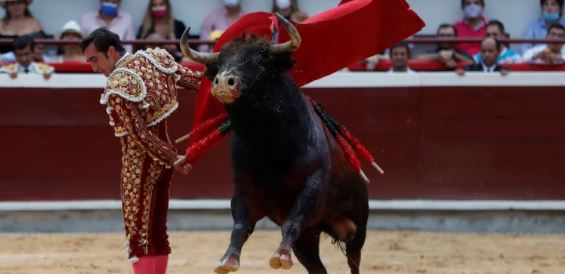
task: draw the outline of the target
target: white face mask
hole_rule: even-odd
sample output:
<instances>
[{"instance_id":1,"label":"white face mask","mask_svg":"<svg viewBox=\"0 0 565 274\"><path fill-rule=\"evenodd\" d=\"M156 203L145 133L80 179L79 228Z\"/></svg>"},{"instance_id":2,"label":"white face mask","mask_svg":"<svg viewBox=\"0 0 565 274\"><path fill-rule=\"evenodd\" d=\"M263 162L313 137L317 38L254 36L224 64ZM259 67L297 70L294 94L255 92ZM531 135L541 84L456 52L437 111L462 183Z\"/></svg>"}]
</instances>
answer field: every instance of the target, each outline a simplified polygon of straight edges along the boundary
<instances>
[{"instance_id":1,"label":"white face mask","mask_svg":"<svg viewBox=\"0 0 565 274\"><path fill-rule=\"evenodd\" d=\"M474 19L479 17L482 16L483 9L482 6L475 4L471 4L466 6L465 5L464 12L465 17Z\"/></svg>"},{"instance_id":2,"label":"white face mask","mask_svg":"<svg viewBox=\"0 0 565 274\"><path fill-rule=\"evenodd\" d=\"M239 5L240 4L240 0L223 0L225 6L230 7L235 7Z\"/></svg>"},{"instance_id":3,"label":"white face mask","mask_svg":"<svg viewBox=\"0 0 565 274\"><path fill-rule=\"evenodd\" d=\"M276 6L280 9L285 9L290 7L291 5L291 4L290 0L276 0Z\"/></svg>"}]
</instances>

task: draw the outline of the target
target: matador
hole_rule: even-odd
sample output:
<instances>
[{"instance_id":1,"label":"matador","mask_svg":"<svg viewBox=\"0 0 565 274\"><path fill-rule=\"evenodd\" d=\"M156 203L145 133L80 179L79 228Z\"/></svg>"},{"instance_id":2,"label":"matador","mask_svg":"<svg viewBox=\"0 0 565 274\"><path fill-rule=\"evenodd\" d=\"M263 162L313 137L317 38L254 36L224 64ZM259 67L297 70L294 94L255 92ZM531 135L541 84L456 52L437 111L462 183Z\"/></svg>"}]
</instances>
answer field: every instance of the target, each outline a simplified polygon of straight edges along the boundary
<instances>
[{"instance_id":1,"label":"matador","mask_svg":"<svg viewBox=\"0 0 565 274\"><path fill-rule=\"evenodd\" d=\"M157 48L138 51L134 54L126 53L118 36L103 27L91 33L81 44L85 57L95 71L101 72L108 77L105 89L99 102L105 105L110 124L113 128L115 136L120 138L122 150L122 165L120 182L123 213L125 224L127 255L132 263L135 274L162 274L166 271L168 255L171 251L168 238L166 225L170 184L173 174L174 163L177 158L177 153L167 133L167 117L178 107L176 85L195 91L199 88L202 76L201 72L186 68L176 63L171 55L165 50Z\"/></svg>"}]
</instances>

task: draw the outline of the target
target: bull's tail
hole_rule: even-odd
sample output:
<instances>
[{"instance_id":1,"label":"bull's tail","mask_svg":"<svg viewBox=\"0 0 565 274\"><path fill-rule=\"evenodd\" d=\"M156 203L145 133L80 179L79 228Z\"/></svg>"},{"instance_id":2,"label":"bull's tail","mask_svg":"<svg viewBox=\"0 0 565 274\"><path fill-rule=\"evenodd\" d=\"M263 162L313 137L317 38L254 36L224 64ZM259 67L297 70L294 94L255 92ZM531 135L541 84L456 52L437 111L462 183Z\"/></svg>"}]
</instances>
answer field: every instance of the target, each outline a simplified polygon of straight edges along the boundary
<instances>
[{"instance_id":1,"label":"bull's tail","mask_svg":"<svg viewBox=\"0 0 565 274\"><path fill-rule=\"evenodd\" d=\"M348 129L339 123L332 117L328 113L324 111L321 105L308 97L309 100L318 116L320 117L324 124L335 138L347 157L348 161L354 170L359 173L362 178L368 183L368 179L362 170L360 162L357 158L356 154L360 156L374 167L380 174L384 174L384 172L376 162L374 158L368 150L358 139L358 138L351 134Z\"/></svg>"}]
</instances>

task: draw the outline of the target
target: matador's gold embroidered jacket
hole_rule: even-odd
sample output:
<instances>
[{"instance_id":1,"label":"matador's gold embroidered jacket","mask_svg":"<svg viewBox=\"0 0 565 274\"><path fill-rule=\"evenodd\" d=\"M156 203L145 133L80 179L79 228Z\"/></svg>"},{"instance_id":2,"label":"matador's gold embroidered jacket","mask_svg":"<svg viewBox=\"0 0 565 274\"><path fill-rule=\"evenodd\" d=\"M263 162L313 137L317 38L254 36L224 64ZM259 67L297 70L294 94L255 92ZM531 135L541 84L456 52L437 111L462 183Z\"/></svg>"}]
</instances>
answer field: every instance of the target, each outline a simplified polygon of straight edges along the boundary
<instances>
[{"instance_id":1,"label":"matador's gold embroidered jacket","mask_svg":"<svg viewBox=\"0 0 565 274\"><path fill-rule=\"evenodd\" d=\"M115 69L110 75L100 101L106 108L115 136L120 137L122 146L121 192L128 249L128 256L133 259L140 256L166 254L170 253L166 232L166 210L168 202L168 189L172 175L172 167L177 155L166 131L166 118L178 107L176 85L197 90L203 73L185 68L175 62L172 56L162 49L157 48L126 55L117 62Z\"/></svg>"}]
</instances>

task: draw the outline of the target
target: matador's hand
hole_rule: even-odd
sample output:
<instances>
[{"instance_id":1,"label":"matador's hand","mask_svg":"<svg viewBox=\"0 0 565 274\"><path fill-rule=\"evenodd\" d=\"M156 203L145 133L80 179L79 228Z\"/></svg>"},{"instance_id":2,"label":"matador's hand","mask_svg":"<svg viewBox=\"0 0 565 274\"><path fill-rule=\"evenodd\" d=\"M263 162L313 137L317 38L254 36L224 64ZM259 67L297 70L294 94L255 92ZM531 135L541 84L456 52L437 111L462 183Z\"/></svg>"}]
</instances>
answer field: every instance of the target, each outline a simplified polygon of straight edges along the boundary
<instances>
[{"instance_id":1,"label":"matador's hand","mask_svg":"<svg viewBox=\"0 0 565 274\"><path fill-rule=\"evenodd\" d=\"M174 166L175 171L181 174L186 175L191 171L192 167L193 166L186 162L186 156L182 155L183 156L179 155L178 157L177 155L177 160L175 161Z\"/></svg>"}]
</instances>

